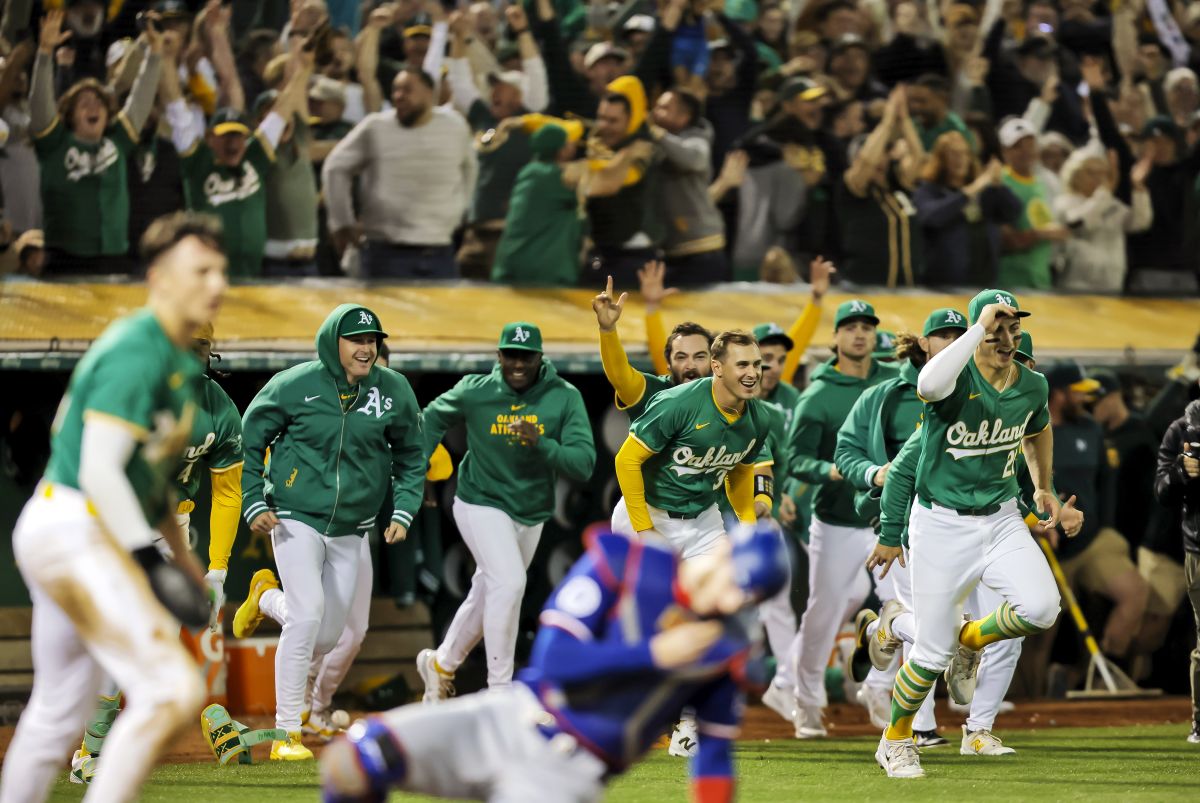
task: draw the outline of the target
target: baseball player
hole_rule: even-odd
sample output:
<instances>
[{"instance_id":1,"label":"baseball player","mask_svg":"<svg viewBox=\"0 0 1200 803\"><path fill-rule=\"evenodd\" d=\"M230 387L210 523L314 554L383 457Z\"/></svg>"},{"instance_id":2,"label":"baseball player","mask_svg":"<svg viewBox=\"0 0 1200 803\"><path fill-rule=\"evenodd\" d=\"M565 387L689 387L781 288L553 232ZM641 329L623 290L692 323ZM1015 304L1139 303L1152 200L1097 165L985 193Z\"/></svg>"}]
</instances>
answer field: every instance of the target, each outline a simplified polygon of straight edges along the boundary
<instances>
[{"instance_id":1,"label":"baseball player","mask_svg":"<svg viewBox=\"0 0 1200 803\"><path fill-rule=\"evenodd\" d=\"M516 638L528 567L537 547L544 523L553 514L557 477L585 483L591 476L596 458L592 432L581 394L543 356L542 334L536 324L516 322L505 325L498 342L498 360L491 373L467 376L425 408L426 450L431 454L447 429L458 424L465 425L468 449L462 461L453 508L454 520L477 565L468 595L459 608L437 650L422 650L416 661L425 686L424 702L437 703L453 693L453 674L482 637L486 649L489 689L511 686Z\"/></svg>"},{"instance_id":2,"label":"baseball player","mask_svg":"<svg viewBox=\"0 0 1200 803\"><path fill-rule=\"evenodd\" d=\"M368 627L374 576L371 539L368 535L363 540L360 552L359 577L344 629L333 649L323 655L315 656L310 667L305 700L305 710L302 714L302 734L310 734L327 741L344 729L349 720L344 711L334 711L332 705L333 697L351 668L364 640ZM426 474L427 483L447 480L453 472L452 460L444 447L439 445L431 457ZM279 612L272 602L280 600L279 592L266 592L267 604L261 607L268 616ZM384 340L379 346L376 366L389 368L389 350ZM392 513L391 500L387 499L379 514L380 527L386 528Z\"/></svg>"},{"instance_id":3,"label":"baseball player","mask_svg":"<svg viewBox=\"0 0 1200 803\"><path fill-rule=\"evenodd\" d=\"M879 320L869 302L855 299L838 306L834 323L835 356L814 371L811 384L800 397L789 434L791 478L816 485L809 543L809 600L789 657L796 668L794 718L796 738L818 738L827 735L821 720L827 700L823 675L833 643L847 610L847 590L853 587L875 540L869 519L855 510L853 489L833 462L838 430L861 394L869 388L897 376L895 367L872 360ZM860 597L850 610L859 608ZM891 597L885 587L880 593Z\"/></svg>"},{"instance_id":4,"label":"baseball player","mask_svg":"<svg viewBox=\"0 0 1200 803\"><path fill-rule=\"evenodd\" d=\"M968 308L969 330L925 364L918 377L918 392L926 402L920 435L921 453L915 484L916 499L908 516L915 639L911 654L896 675L890 724L883 733L874 758L890 777L910 778L924 775L912 733L912 718L944 670L951 693L960 698L955 687L972 681L978 651L991 643L1040 632L1054 623L1059 609L1059 594L1048 566L1019 512L1016 461L1018 452L1023 450L1035 488L1033 497L1038 513L1048 514L1047 528L1061 523L1069 536L1078 532L1083 514L1058 500L1051 487L1052 445L1045 378L1014 362L1023 313L1014 295L1002 290L984 290L972 299ZM1001 595L1005 600L984 618L962 623L963 602L980 581ZM886 568L900 556L900 546L876 546L868 565Z\"/></svg>"},{"instance_id":5,"label":"baseball player","mask_svg":"<svg viewBox=\"0 0 1200 803\"><path fill-rule=\"evenodd\" d=\"M359 722L324 751L321 769L326 801L384 801L392 787L444 797L497 801L553 800L573 803L600 800L607 779L621 773L643 755L688 704L698 711L705 737L692 764L692 800L721 803L734 800L733 744L740 724L743 687L762 672L748 634L753 615L743 606L778 591L786 581L786 555L779 535L767 528L720 545L712 554L680 565L670 547L607 532L588 537L588 549L551 596L542 613L530 663L513 687L436 707L408 706Z\"/></svg>"},{"instance_id":6,"label":"baseball player","mask_svg":"<svg viewBox=\"0 0 1200 803\"><path fill-rule=\"evenodd\" d=\"M31 644L35 677L30 701L18 724L0 775L0 802L44 801L54 776L93 705L104 675L113 678L128 700L124 713L108 734L105 767L89 791L90 799L132 800L168 738L200 709L205 690L196 665L178 639L163 637L179 628L173 613L194 627L208 622L209 605L202 572L176 525L170 483L193 427L201 365L189 349L196 331L217 314L227 283L218 222L207 216L179 212L153 222L139 244L147 269L148 301L144 308L108 327L76 366L51 430L51 455L44 475L13 529L14 556L33 601ZM152 544L160 531L176 556L168 566Z\"/></svg>"},{"instance_id":7,"label":"baseball player","mask_svg":"<svg viewBox=\"0 0 1200 803\"><path fill-rule=\"evenodd\" d=\"M879 517L879 498L888 476L890 463L908 438L919 427L923 405L916 392L917 373L930 357L937 354L966 330L966 317L955 309L936 309L927 317L920 338L907 334L892 338L900 364L899 375L866 390L855 403L838 433L834 461L838 470L855 492L854 501L856 511L872 522ZM892 675L887 675L894 652L894 646L886 661L875 667L879 672L867 674L871 662L861 662L851 667L855 680L864 683L858 690L858 700L868 709L873 724L881 728L886 726L890 717ZM945 746L949 742L936 732L932 698L920 710L914 732L918 747ZM899 600L911 600L906 567L892 568L891 576L896 599L888 600L884 607L884 615L891 615ZM860 642L866 644L865 631L874 612L869 610L855 618Z\"/></svg>"},{"instance_id":8,"label":"baseball player","mask_svg":"<svg viewBox=\"0 0 1200 803\"><path fill-rule=\"evenodd\" d=\"M273 376L250 404L243 418L245 456L253 469L243 474L243 515L255 533L271 534L282 589L269 568L254 573L245 603L236 612L233 625L235 638L251 633L267 612L283 625L276 655L276 727L289 735L272 745L271 760L307 760L314 756L301 742L301 724L307 678L313 657L330 652L343 632L358 584L364 537L373 526L386 494L391 491L394 511L384 536L387 543L403 540L422 499L425 469L420 410L406 377L375 365L379 341L387 337L376 315L366 307L343 303L328 316L316 335L317 360L302 363ZM269 465L264 460L268 446L271 451Z\"/></svg>"},{"instance_id":9,"label":"baseball player","mask_svg":"<svg viewBox=\"0 0 1200 803\"><path fill-rule=\"evenodd\" d=\"M194 508L201 477L199 464L208 468L211 487L209 570L204 579L212 591L213 603L209 626L216 633L220 627L218 616L224 603L223 586L238 525L241 505L242 433L240 414L227 394L208 374L214 339L214 330L210 322L196 331L191 348L207 370L201 379L192 433L183 454L183 465L175 477L174 486L178 502L175 517L184 543L188 545L190 536L190 513ZM109 679L90 720L86 723L82 745L72 757L70 780L76 783L90 783L96 772L102 745L120 709L122 697L119 688ZM154 544L164 553L168 552L165 539L161 537Z\"/></svg>"}]
</instances>

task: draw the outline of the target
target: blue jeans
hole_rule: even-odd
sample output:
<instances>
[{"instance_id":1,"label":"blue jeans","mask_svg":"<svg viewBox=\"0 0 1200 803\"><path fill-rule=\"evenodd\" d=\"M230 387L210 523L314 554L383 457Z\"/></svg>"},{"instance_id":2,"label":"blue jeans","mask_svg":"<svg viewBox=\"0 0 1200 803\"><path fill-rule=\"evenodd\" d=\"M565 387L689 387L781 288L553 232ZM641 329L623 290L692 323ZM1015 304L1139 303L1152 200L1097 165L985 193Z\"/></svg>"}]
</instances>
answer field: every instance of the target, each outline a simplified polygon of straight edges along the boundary
<instances>
[{"instance_id":1,"label":"blue jeans","mask_svg":"<svg viewBox=\"0 0 1200 803\"><path fill-rule=\"evenodd\" d=\"M370 240L363 247L361 253L361 264L363 273L366 278L425 279L456 279L460 277L451 244L429 246L396 244Z\"/></svg>"}]
</instances>

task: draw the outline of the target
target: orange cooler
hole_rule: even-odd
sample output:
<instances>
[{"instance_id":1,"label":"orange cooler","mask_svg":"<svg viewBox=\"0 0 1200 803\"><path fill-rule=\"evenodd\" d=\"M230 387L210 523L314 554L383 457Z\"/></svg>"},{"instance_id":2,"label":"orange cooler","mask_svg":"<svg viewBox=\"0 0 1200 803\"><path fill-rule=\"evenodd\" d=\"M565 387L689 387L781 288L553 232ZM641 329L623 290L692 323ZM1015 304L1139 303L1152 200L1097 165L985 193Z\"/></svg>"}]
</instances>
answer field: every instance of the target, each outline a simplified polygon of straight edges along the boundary
<instances>
[{"instance_id":1,"label":"orange cooler","mask_svg":"<svg viewBox=\"0 0 1200 803\"><path fill-rule=\"evenodd\" d=\"M274 666L278 639L274 637L260 637L226 641L225 645L228 667L226 688L227 692L227 707L233 716L273 715L275 711Z\"/></svg>"},{"instance_id":2,"label":"orange cooler","mask_svg":"<svg viewBox=\"0 0 1200 803\"><path fill-rule=\"evenodd\" d=\"M181 628L181 640L195 659L204 677L207 693L206 705L216 703L224 706L228 705L227 686L227 666L224 633L213 633L206 627L199 630L191 630L187 628Z\"/></svg>"}]
</instances>

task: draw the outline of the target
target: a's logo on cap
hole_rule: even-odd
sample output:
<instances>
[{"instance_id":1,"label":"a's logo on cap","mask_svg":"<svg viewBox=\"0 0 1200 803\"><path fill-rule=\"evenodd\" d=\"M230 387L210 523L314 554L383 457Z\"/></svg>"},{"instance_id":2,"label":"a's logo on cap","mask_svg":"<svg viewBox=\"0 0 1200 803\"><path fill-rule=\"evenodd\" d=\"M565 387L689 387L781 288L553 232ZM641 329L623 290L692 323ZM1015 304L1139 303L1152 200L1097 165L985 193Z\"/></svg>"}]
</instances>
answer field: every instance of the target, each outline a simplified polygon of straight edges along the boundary
<instances>
[{"instance_id":1,"label":"a's logo on cap","mask_svg":"<svg viewBox=\"0 0 1200 803\"><path fill-rule=\"evenodd\" d=\"M946 317L945 322L948 324L956 324L962 322L962 317L958 313L953 310L948 310L946 313Z\"/></svg>"},{"instance_id":2,"label":"a's logo on cap","mask_svg":"<svg viewBox=\"0 0 1200 803\"><path fill-rule=\"evenodd\" d=\"M530 338L529 332L518 325L514 330L512 337L513 342L522 343L526 342Z\"/></svg>"},{"instance_id":3,"label":"a's logo on cap","mask_svg":"<svg viewBox=\"0 0 1200 803\"><path fill-rule=\"evenodd\" d=\"M1014 302L1012 298L1001 293L997 293L995 296L997 303L1009 306L1014 306Z\"/></svg>"},{"instance_id":4,"label":"a's logo on cap","mask_svg":"<svg viewBox=\"0 0 1200 803\"><path fill-rule=\"evenodd\" d=\"M867 312L867 305L863 301L855 300L850 303L850 311L856 313Z\"/></svg>"},{"instance_id":5,"label":"a's logo on cap","mask_svg":"<svg viewBox=\"0 0 1200 803\"><path fill-rule=\"evenodd\" d=\"M364 310L360 310L359 323L366 325L373 325L374 321L372 315Z\"/></svg>"}]
</instances>

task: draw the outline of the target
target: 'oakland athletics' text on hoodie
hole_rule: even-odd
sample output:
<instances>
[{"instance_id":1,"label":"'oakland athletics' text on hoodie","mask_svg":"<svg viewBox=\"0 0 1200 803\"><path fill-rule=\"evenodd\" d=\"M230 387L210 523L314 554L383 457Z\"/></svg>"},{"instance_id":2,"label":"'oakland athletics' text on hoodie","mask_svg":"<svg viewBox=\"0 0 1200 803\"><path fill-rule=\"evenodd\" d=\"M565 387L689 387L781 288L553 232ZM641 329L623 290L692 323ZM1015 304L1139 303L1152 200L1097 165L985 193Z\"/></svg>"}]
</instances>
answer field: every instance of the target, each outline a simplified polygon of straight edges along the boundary
<instances>
[{"instance_id":1,"label":"'oakland athletics' text on hoodie","mask_svg":"<svg viewBox=\"0 0 1200 803\"><path fill-rule=\"evenodd\" d=\"M243 476L243 516L249 522L270 508L279 518L298 520L329 536L362 535L370 530L388 491L393 495L393 521L409 527L422 499L426 462L424 454L420 410L410 385L403 375L376 365L355 385L349 385L339 358L338 329L343 316L370 312L357 305L345 304L335 309L321 326L315 339L319 359L303 363L276 374L253 399L243 418L245 469ZM270 447L270 463L263 469L265 452Z\"/></svg>"},{"instance_id":2,"label":"'oakland athletics' text on hoodie","mask_svg":"<svg viewBox=\"0 0 1200 803\"><path fill-rule=\"evenodd\" d=\"M826 523L841 526L863 528L870 526L870 521L857 513L854 504L854 488L844 480L831 480L830 476L839 430L860 395L868 388L897 376L897 367L872 360L867 378L859 378L847 375L836 369L836 356L814 370L811 384L802 394L794 415L789 436L791 451L790 474L797 479L816 486L813 502L813 515Z\"/></svg>"},{"instance_id":3,"label":"'oakland athletics' text on hoodie","mask_svg":"<svg viewBox=\"0 0 1200 803\"><path fill-rule=\"evenodd\" d=\"M596 458L593 436L580 391L559 376L552 363L544 360L534 383L519 394L505 382L498 363L489 374L468 375L424 408L426 455L431 454L446 430L461 422L465 425L468 450L460 465L457 495L463 502L499 509L521 524L532 525L547 521L554 511L556 476L580 482L590 479ZM538 425L539 435L536 447L526 446L508 427L520 419Z\"/></svg>"}]
</instances>

